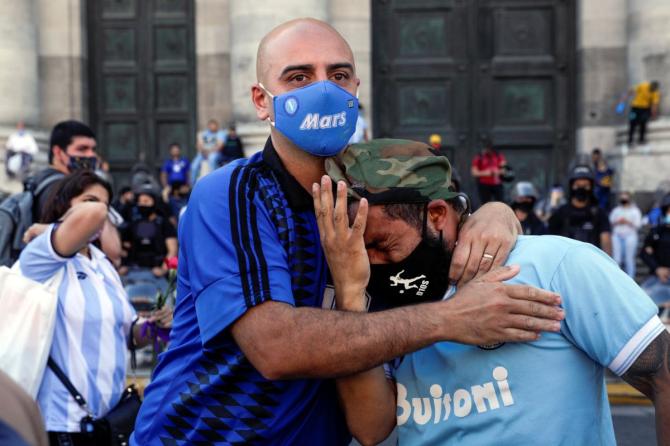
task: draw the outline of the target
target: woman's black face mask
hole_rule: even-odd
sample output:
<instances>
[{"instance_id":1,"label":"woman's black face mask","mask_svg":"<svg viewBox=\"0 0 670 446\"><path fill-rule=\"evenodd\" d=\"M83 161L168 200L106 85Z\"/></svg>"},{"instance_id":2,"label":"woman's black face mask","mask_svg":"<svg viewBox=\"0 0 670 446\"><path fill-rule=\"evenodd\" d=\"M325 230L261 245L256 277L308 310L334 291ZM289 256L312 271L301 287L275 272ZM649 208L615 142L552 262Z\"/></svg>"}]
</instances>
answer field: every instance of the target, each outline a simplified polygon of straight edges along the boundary
<instances>
[{"instance_id":1,"label":"woman's black face mask","mask_svg":"<svg viewBox=\"0 0 670 446\"><path fill-rule=\"evenodd\" d=\"M441 300L445 295L449 285L448 273L451 261L452 253L443 246L442 231L438 240L431 239L426 236L425 224L421 242L417 246L405 259L397 263L385 264L371 264L371 274L367 290L375 307L388 309L402 306ZM424 219L428 216L424 215Z\"/></svg>"}]
</instances>

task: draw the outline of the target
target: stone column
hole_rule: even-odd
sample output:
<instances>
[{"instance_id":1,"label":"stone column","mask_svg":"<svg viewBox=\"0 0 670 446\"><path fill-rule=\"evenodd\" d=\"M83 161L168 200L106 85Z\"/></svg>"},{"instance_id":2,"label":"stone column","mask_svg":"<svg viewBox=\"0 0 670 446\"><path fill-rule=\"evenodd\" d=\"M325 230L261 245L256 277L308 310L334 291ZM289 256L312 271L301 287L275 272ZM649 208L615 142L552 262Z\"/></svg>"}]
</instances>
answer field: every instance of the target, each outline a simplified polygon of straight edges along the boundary
<instances>
[{"instance_id":1,"label":"stone column","mask_svg":"<svg viewBox=\"0 0 670 446\"><path fill-rule=\"evenodd\" d=\"M30 127L34 127L39 121L39 95L37 53L38 37L36 25L36 8L33 0L23 0L19 1L0 1L0 35L2 35L2 45L0 45L0 90L1 94L0 107L0 125L6 125L13 129L18 120L22 120Z\"/></svg>"},{"instance_id":2,"label":"stone column","mask_svg":"<svg viewBox=\"0 0 670 446\"><path fill-rule=\"evenodd\" d=\"M662 100L660 109L663 116L670 116L670 25L670 3L666 0L648 0L642 1L628 0L628 62L629 77L631 85L642 81L653 80L659 81L661 85Z\"/></svg>"},{"instance_id":3,"label":"stone column","mask_svg":"<svg viewBox=\"0 0 670 446\"><path fill-rule=\"evenodd\" d=\"M87 61L86 48L86 18L84 8L85 0L37 0L39 32L38 54L39 58L40 108L40 124L47 132L58 122L67 119L76 119L88 122L88 103L86 80ZM90 32L102 32L102 30L90 30ZM103 51L96 47L93 51Z\"/></svg>"},{"instance_id":4,"label":"stone column","mask_svg":"<svg viewBox=\"0 0 670 446\"><path fill-rule=\"evenodd\" d=\"M280 1L248 0L230 0L230 21L231 61L230 65L231 77L231 93L233 112L233 118L238 125L238 131L244 140L249 152L261 149L270 130L267 123L258 121L250 97L250 87L256 81L255 62L258 45L262 37L274 27L288 20L301 17L312 17L323 20L328 20L328 3L323 0L292 0Z\"/></svg>"},{"instance_id":5,"label":"stone column","mask_svg":"<svg viewBox=\"0 0 670 446\"><path fill-rule=\"evenodd\" d=\"M229 0L196 0L196 16L195 20L197 69L198 101L198 112L197 116L198 130L204 129L209 119L217 119L223 127L228 125L232 118L230 51L230 41Z\"/></svg>"},{"instance_id":6,"label":"stone column","mask_svg":"<svg viewBox=\"0 0 670 446\"><path fill-rule=\"evenodd\" d=\"M614 149L616 145L616 130L624 119L614 111L619 97L627 90L627 67L626 0L580 0L578 4L577 21L577 53L578 67L577 80L578 84L577 107L578 112L577 133L577 145L578 153L587 154L595 147L599 147L606 152Z\"/></svg>"},{"instance_id":7,"label":"stone column","mask_svg":"<svg viewBox=\"0 0 670 446\"><path fill-rule=\"evenodd\" d=\"M372 101L371 97L372 85L372 55L371 26L372 22L370 2L362 2L358 0L329 0L329 10L330 22L343 36L351 46L356 64L357 75L361 82L359 92L359 100L364 107L363 115L369 127L369 134L372 138Z\"/></svg>"},{"instance_id":8,"label":"stone column","mask_svg":"<svg viewBox=\"0 0 670 446\"><path fill-rule=\"evenodd\" d=\"M628 56L628 78L630 87L641 81L656 80L660 82L661 90L660 118L649 123L647 131L647 145L632 147L628 150L623 150L619 156L619 184L621 189L631 190L638 193L638 202L644 211L651 203L652 194L662 181L667 181L667 173L670 168L670 26L670 3L666 0L627 0ZM624 149L627 138L627 127L625 123L619 129L619 143Z\"/></svg>"}]
</instances>

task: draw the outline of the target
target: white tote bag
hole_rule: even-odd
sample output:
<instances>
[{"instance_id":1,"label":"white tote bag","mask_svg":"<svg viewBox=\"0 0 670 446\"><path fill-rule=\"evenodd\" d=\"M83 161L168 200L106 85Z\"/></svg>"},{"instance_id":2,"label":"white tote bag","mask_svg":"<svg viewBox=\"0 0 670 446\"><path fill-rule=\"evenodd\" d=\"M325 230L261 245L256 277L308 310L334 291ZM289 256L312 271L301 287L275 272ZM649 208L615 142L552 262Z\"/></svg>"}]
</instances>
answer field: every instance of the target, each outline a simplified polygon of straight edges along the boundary
<instances>
[{"instance_id":1,"label":"white tote bag","mask_svg":"<svg viewBox=\"0 0 670 446\"><path fill-rule=\"evenodd\" d=\"M20 274L20 269L17 262L12 268L0 267L0 369L6 373L34 398L36 398L43 376L52 343L55 325L58 299L58 288L62 280L65 268L61 268L51 279L42 284L27 278Z\"/></svg>"}]
</instances>

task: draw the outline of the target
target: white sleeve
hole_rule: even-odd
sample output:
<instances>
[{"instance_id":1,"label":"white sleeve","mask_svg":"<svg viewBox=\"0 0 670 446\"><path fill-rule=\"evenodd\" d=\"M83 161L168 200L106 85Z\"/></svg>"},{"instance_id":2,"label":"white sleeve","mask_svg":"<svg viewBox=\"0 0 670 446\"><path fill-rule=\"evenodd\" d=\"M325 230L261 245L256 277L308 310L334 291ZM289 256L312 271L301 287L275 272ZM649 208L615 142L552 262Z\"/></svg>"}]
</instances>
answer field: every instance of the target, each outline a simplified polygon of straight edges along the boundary
<instances>
[{"instance_id":1,"label":"white sleeve","mask_svg":"<svg viewBox=\"0 0 670 446\"><path fill-rule=\"evenodd\" d=\"M623 375L637 359L640 355L649 345L657 337L666 329L658 316L654 316L634 334L618 353L608 367L612 372L619 376Z\"/></svg>"}]
</instances>

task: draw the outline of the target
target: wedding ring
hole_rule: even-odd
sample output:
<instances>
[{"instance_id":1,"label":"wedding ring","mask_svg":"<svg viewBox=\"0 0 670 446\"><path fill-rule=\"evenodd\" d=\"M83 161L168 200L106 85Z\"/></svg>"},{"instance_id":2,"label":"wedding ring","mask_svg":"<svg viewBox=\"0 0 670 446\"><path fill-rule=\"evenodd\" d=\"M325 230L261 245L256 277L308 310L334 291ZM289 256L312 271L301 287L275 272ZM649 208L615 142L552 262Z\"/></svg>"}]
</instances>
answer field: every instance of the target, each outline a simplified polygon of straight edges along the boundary
<instances>
[{"instance_id":1,"label":"wedding ring","mask_svg":"<svg viewBox=\"0 0 670 446\"><path fill-rule=\"evenodd\" d=\"M494 259L494 256L490 254L486 253L483 254L483 259L492 260Z\"/></svg>"}]
</instances>

